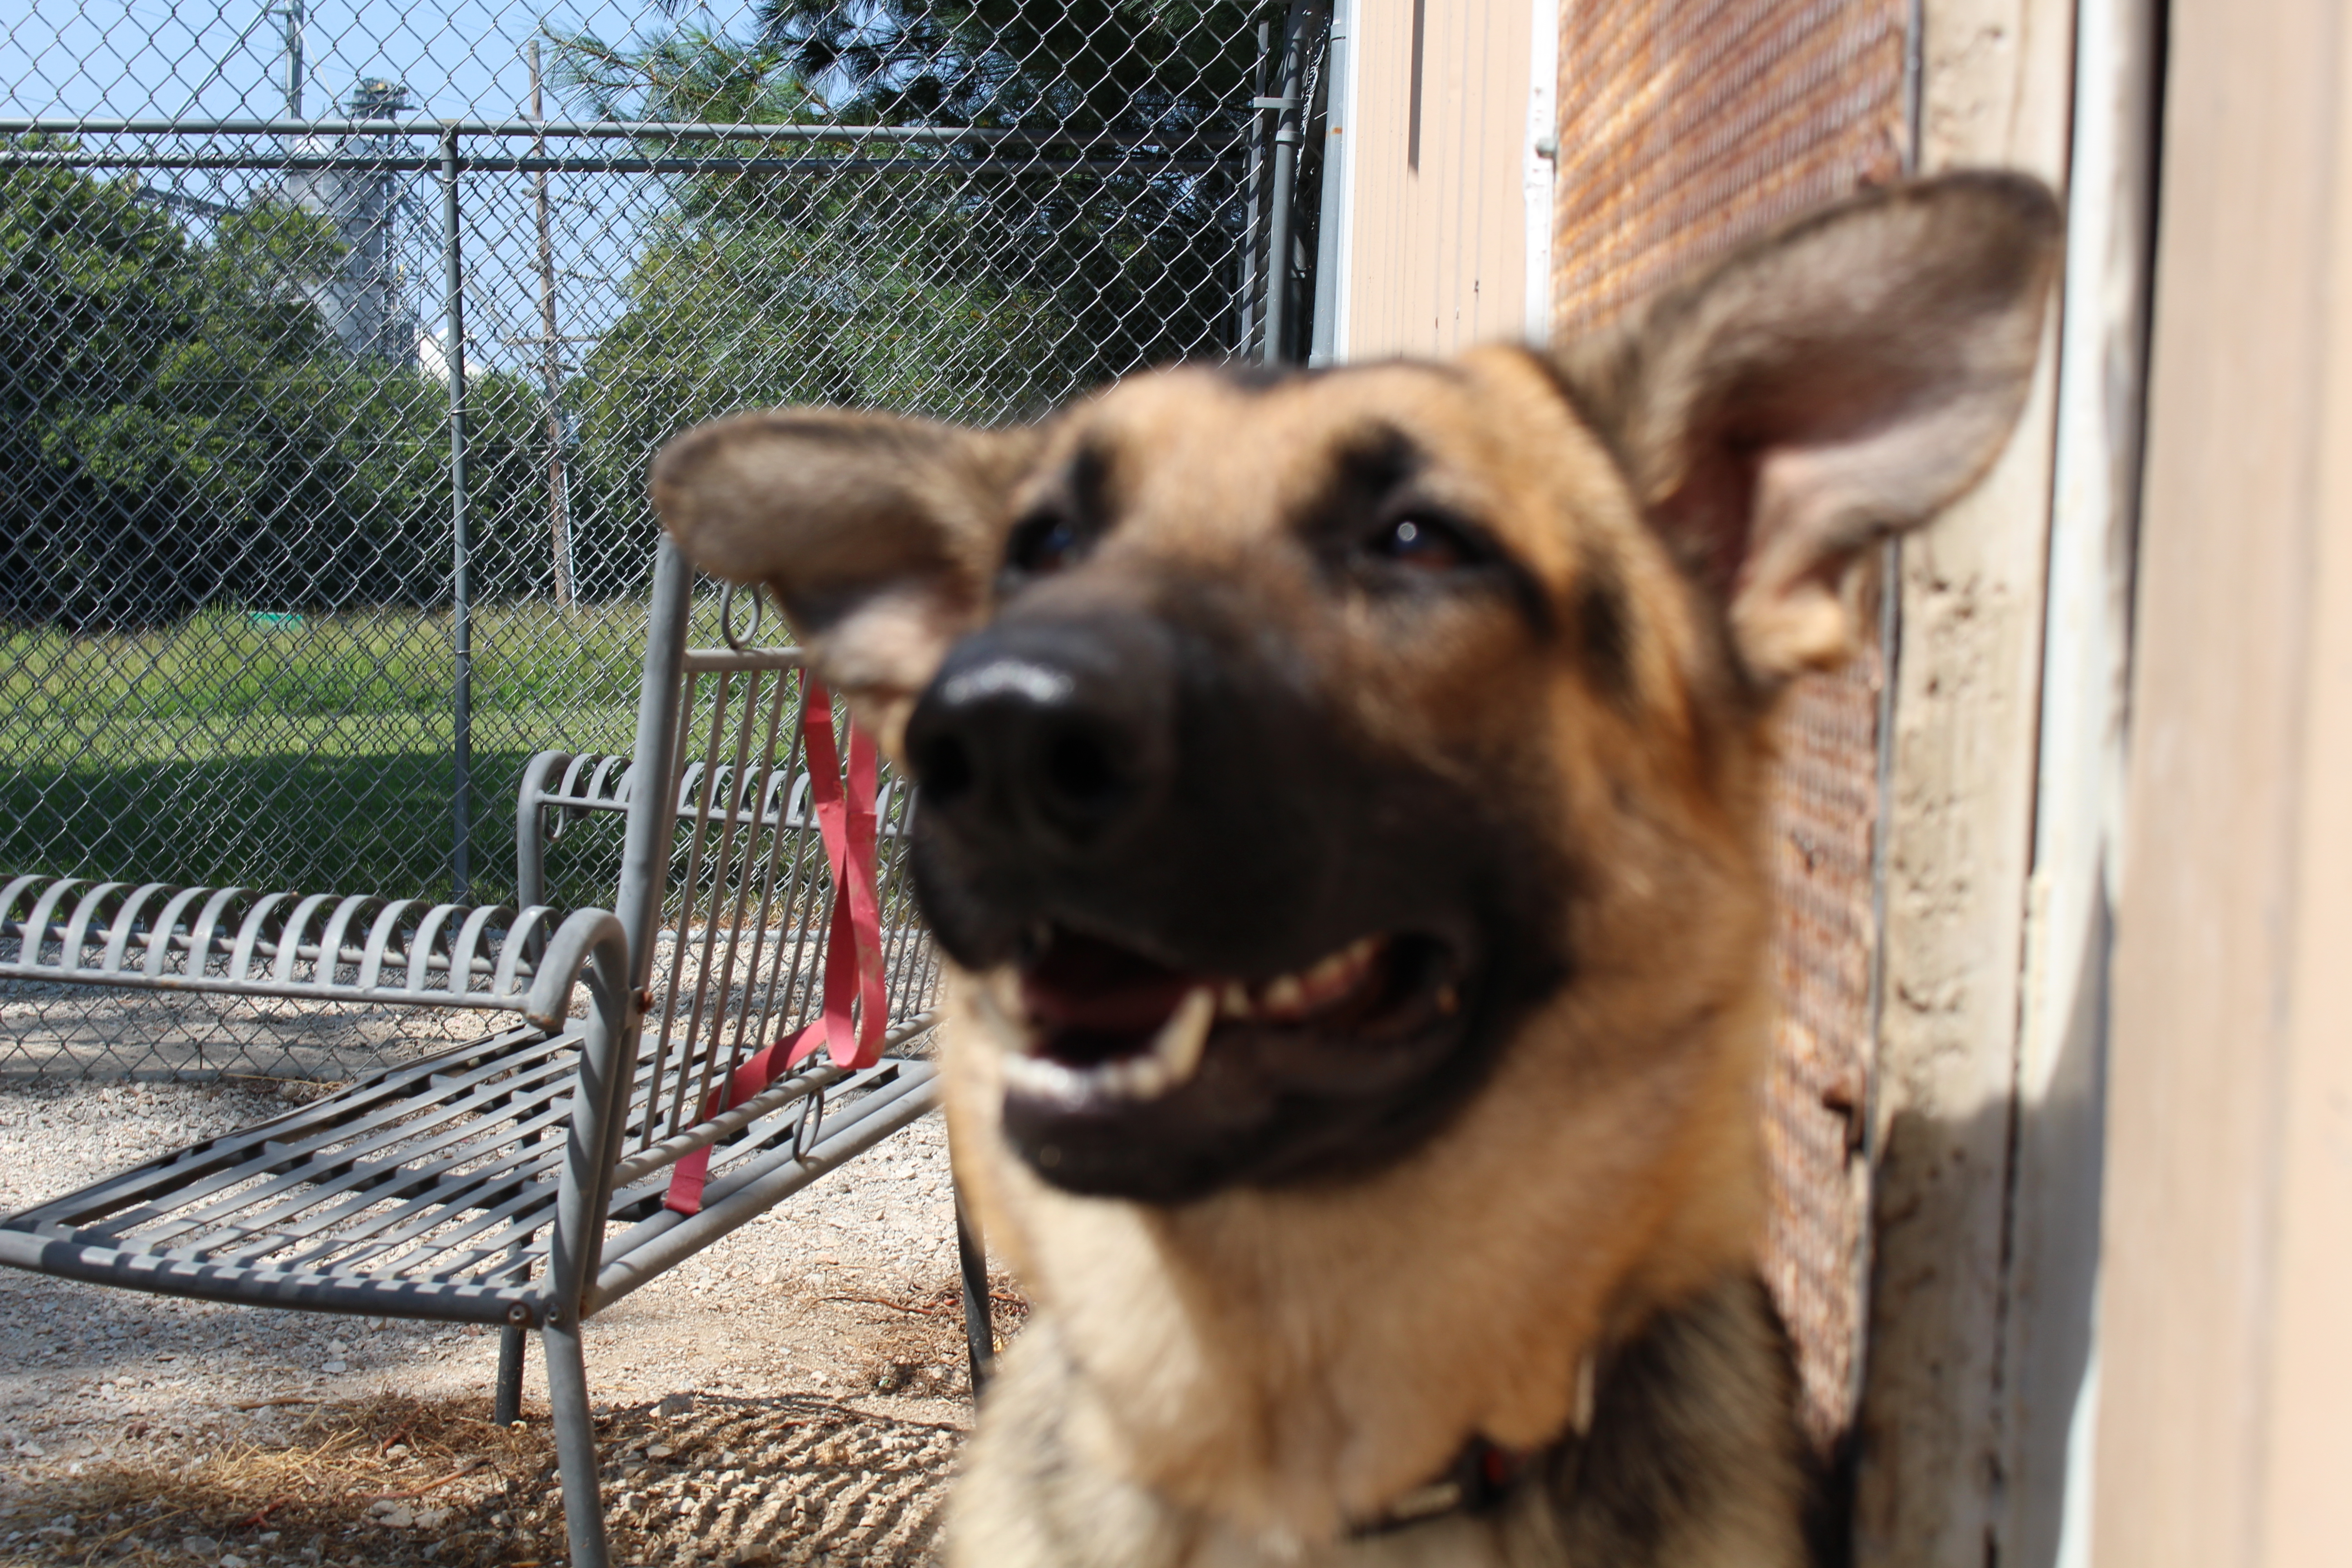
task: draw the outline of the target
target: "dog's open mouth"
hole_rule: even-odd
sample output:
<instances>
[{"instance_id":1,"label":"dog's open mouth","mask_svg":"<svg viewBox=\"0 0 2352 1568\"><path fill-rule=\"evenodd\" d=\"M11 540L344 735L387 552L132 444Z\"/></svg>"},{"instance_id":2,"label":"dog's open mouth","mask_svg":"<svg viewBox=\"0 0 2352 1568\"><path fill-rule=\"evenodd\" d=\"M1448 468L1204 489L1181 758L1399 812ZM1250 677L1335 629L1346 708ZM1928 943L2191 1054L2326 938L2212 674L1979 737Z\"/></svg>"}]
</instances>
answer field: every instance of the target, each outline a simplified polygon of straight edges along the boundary
<instances>
[{"instance_id":1,"label":"dog's open mouth","mask_svg":"<svg viewBox=\"0 0 2352 1568\"><path fill-rule=\"evenodd\" d=\"M1028 1026L1030 1050L1007 1063L1008 1086L1018 1091L1061 1099L1153 1100L1194 1078L1215 1032L1240 1027L1335 1030L1376 1015L1392 999L1391 941L1376 935L1362 938L1303 969L1258 983L1182 973L1104 942L1055 931L1038 960L1018 970L1019 1015Z\"/></svg>"},{"instance_id":2,"label":"dog's open mouth","mask_svg":"<svg viewBox=\"0 0 2352 1568\"><path fill-rule=\"evenodd\" d=\"M1043 934L1029 960L997 972L992 997L1013 1028L1017 1046L1004 1062L1008 1094L1068 1110L1109 1114L1175 1095L1197 1080L1211 1059L1237 1052L1249 1056L1255 1077L1296 1078L1305 1089L1334 1072L1370 1068L1387 1047L1457 1012L1459 1001L1445 948L1432 938L1404 933L1366 934L1297 970L1261 980L1186 972L1112 942L1056 928Z\"/></svg>"}]
</instances>

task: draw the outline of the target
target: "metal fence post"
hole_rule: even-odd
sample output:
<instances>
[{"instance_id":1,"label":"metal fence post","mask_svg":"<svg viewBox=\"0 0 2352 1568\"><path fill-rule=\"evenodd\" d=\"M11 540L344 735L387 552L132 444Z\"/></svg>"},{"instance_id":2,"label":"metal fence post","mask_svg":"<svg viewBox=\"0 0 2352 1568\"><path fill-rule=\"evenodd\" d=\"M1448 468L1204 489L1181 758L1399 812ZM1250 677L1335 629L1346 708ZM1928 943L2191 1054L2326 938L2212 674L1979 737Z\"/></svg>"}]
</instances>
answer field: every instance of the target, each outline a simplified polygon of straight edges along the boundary
<instances>
[{"instance_id":1,"label":"metal fence post","mask_svg":"<svg viewBox=\"0 0 2352 1568\"><path fill-rule=\"evenodd\" d=\"M1263 358L1267 363L1286 361L1291 262L1292 210L1298 152L1305 115L1307 58L1309 42L1328 8L1328 0L1294 0L1286 23L1279 91L1275 102L1277 117L1271 174Z\"/></svg>"},{"instance_id":2,"label":"metal fence post","mask_svg":"<svg viewBox=\"0 0 2352 1568\"><path fill-rule=\"evenodd\" d=\"M560 610L572 611L575 598L562 392L562 364L551 213L551 175L543 168L533 175L533 185L541 318L541 375L547 412L549 510L551 560L555 602ZM528 57L530 89L530 119L544 121L543 77L540 39L530 40ZM547 151L544 136L533 139L532 154L542 158Z\"/></svg>"},{"instance_id":3,"label":"metal fence post","mask_svg":"<svg viewBox=\"0 0 2352 1568\"><path fill-rule=\"evenodd\" d=\"M471 689L469 521L468 509L467 375L463 306L464 279L460 225L460 132L452 125L443 134L445 306L445 361L448 377L453 585L453 898L459 903L469 901Z\"/></svg>"}]
</instances>

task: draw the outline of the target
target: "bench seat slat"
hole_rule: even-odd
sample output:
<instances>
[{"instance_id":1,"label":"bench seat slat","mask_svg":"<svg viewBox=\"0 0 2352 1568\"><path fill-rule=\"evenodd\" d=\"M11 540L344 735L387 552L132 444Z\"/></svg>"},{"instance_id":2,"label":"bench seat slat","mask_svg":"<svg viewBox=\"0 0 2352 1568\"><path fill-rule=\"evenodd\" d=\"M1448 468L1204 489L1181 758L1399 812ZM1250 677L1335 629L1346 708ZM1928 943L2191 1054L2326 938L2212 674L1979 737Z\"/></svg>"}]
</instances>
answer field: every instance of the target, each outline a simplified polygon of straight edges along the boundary
<instances>
[{"instance_id":1,"label":"bench seat slat","mask_svg":"<svg viewBox=\"0 0 2352 1568\"><path fill-rule=\"evenodd\" d=\"M504 1321L518 1306L535 1322L562 1160L572 1068L563 1050L577 1041L519 1029L387 1072L286 1116L164 1158L0 1221L0 1261L78 1279L178 1295L457 1321ZM929 1109L936 1093L931 1063L892 1059L832 1084L814 1150L795 1147L803 1106L791 1100L720 1142L703 1214L726 1214L748 1187L767 1178L763 1207L838 1163L842 1147L866 1142L877 1110L892 1129ZM629 1261L683 1226L709 1224L663 1209L643 1220L626 1220L667 1191L667 1163L615 1190L606 1207L621 1226L606 1241L606 1271L617 1286L641 1271ZM432 1080L460 1061L455 1095Z\"/></svg>"},{"instance_id":2,"label":"bench seat slat","mask_svg":"<svg viewBox=\"0 0 2352 1568\"><path fill-rule=\"evenodd\" d=\"M397 1168L403 1162L452 1141L472 1136L487 1119L504 1124L518 1114L499 1094L516 1084L514 1079L474 1086L464 1096L443 1096L419 1108L425 1113L408 1121L377 1121L366 1136L352 1142L348 1127L304 1142L293 1150L310 1192L303 1203L323 1202L378 1168ZM532 1075L521 1087L526 1109L520 1113L536 1129L562 1120L568 1109L562 1101L571 1084L571 1064L541 1059L518 1072ZM247 1166L223 1170L200 1191L190 1188L191 1199L232 1188L247 1175ZM211 1217L206 1209L190 1209L181 1216L185 1224L202 1224ZM401 1157L387 1163L373 1157L398 1148ZM233 1205L247 1201L240 1195L222 1200ZM331 1147L332 1167L324 1162Z\"/></svg>"},{"instance_id":3,"label":"bench seat slat","mask_svg":"<svg viewBox=\"0 0 2352 1568\"><path fill-rule=\"evenodd\" d=\"M470 1042L369 1078L329 1098L236 1131L204 1141L142 1164L108 1180L26 1210L25 1216L79 1224L102 1217L114 1208L167 1194L175 1198L202 1194L190 1178L214 1176L239 1166L257 1145L290 1131L302 1131L305 1158L321 1143L381 1126L427 1103L413 1097L414 1086L453 1058L468 1056L476 1060L459 1083L475 1083L509 1070L523 1060L576 1047L573 1036L544 1037L535 1028L525 1026Z\"/></svg>"}]
</instances>

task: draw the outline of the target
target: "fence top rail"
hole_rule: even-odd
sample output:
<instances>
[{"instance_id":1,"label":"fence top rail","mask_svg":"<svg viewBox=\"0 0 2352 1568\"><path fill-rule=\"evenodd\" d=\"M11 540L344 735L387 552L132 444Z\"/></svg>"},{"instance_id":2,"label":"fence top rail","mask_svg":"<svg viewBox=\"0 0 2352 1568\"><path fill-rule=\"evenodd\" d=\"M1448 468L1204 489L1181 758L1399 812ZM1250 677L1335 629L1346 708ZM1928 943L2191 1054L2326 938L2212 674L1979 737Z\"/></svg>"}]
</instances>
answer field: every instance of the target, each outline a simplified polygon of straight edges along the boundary
<instances>
[{"instance_id":1,"label":"fence top rail","mask_svg":"<svg viewBox=\"0 0 2352 1568\"><path fill-rule=\"evenodd\" d=\"M1219 159L1171 158L1159 155L1072 159L1027 156L960 160L844 156L743 157L712 153L654 157L623 154L565 157L362 153L173 153L134 148L100 152L0 151L0 167L328 171L392 174L457 171L468 174L534 173L601 174L861 172L965 176L982 174L1199 174L1220 166Z\"/></svg>"},{"instance_id":2,"label":"fence top rail","mask_svg":"<svg viewBox=\"0 0 2352 1568\"><path fill-rule=\"evenodd\" d=\"M487 120L318 120L63 116L0 117L0 134L355 136L446 139L449 137L724 140L804 142L964 142L1131 146L1137 139L1103 134L1076 135L1056 131L949 127L780 124L764 122ZM1152 138L1171 142L1197 138Z\"/></svg>"}]
</instances>

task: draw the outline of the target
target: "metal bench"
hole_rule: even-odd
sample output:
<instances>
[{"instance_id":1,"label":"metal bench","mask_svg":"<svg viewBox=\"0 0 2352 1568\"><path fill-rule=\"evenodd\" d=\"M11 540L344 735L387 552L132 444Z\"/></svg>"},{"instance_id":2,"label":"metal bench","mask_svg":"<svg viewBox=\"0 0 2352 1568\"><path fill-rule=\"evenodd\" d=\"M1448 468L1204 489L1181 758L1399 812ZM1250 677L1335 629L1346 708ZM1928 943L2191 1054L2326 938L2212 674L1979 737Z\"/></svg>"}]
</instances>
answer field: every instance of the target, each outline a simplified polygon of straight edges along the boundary
<instances>
[{"instance_id":1,"label":"metal bench","mask_svg":"<svg viewBox=\"0 0 2352 1568\"><path fill-rule=\"evenodd\" d=\"M0 978L520 1013L522 1023L380 1072L272 1121L197 1144L0 1221L0 1263L100 1284L261 1305L503 1325L497 1418L517 1416L526 1330L541 1335L574 1568L607 1563L581 1322L932 1109L934 1065L873 1048L906 1047L930 1028L938 964L916 926L901 864L910 796L876 772L874 901L858 964L834 956L846 925L840 824L856 815L833 750L830 699L803 725L811 693L793 650L756 647L758 623L723 647L688 648L693 572L665 542L656 563L634 758L545 752L531 760L519 791L517 908L19 877L0 889ZM604 812L625 824L615 910L546 906L546 851L575 824ZM842 975L865 980L854 1025L858 1047L783 1064L774 1041L850 1034ZM975 1247L961 1237L970 1334L978 1378L989 1342ZM822 829L814 805L830 795L845 813Z\"/></svg>"}]
</instances>

